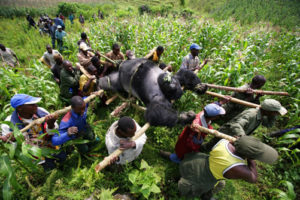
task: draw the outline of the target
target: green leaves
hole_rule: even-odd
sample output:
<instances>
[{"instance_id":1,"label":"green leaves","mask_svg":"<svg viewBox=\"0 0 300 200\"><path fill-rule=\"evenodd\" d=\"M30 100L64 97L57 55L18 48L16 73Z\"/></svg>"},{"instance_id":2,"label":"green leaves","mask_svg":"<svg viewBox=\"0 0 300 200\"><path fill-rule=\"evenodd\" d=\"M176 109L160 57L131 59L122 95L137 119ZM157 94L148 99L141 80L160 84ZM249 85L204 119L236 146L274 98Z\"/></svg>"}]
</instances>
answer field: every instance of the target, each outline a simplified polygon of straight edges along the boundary
<instances>
[{"instance_id":1,"label":"green leaves","mask_svg":"<svg viewBox=\"0 0 300 200\"><path fill-rule=\"evenodd\" d=\"M139 169L141 170L133 170L128 174L128 178L131 183L133 184L130 188L131 192L137 194L141 194L144 198L148 199L150 197L151 193L160 193L161 191L159 187L156 185L160 182L161 178L156 174L154 168L150 167L146 161L145 160L141 160L140 168Z\"/></svg>"},{"instance_id":2,"label":"green leaves","mask_svg":"<svg viewBox=\"0 0 300 200\"><path fill-rule=\"evenodd\" d=\"M2 196L4 200L8 200L12 199L13 193L13 188L16 189L20 189L21 187L16 180L14 169L12 168L10 160L8 156L2 155L0 158L0 173L1 175L6 177L4 182L2 190L3 196Z\"/></svg>"},{"instance_id":3,"label":"green leaves","mask_svg":"<svg viewBox=\"0 0 300 200\"><path fill-rule=\"evenodd\" d=\"M275 193L275 196L277 196L272 198L272 199L287 200L295 200L296 198L296 193L295 193L293 184L291 182L284 180L285 181L281 181L280 180L279 185L283 185L287 187L287 191L285 191L275 188L277 189L271 189L271 192Z\"/></svg>"}]
</instances>

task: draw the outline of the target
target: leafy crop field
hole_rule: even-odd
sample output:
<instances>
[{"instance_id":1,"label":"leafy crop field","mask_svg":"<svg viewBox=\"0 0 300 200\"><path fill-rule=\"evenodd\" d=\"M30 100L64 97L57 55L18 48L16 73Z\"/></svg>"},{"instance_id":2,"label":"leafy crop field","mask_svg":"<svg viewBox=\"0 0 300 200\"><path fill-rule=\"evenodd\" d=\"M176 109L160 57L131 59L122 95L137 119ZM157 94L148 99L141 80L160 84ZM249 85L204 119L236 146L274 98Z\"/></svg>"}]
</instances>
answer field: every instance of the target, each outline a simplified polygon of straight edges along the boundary
<instances>
[{"instance_id":1,"label":"leafy crop field","mask_svg":"<svg viewBox=\"0 0 300 200\"><path fill-rule=\"evenodd\" d=\"M299 142L299 132L294 132L277 139L269 138L268 133L272 131L294 126L300 123L299 112L300 86L300 52L299 33L284 31L278 32L269 27L259 26L241 26L231 21L217 21L197 17L183 18L175 16L157 17L150 15L139 16L125 9L124 15L108 15L104 20L88 23L83 29L77 21L72 27L67 21L67 34L66 45L67 49L64 53L64 58L76 63L78 49L77 42L83 30L87 33L91 41L92 48L104 52L108 52L114 42L119 42L122 46L120 51L133 50L137 57L142 57L155 47L161 45L166 48L161 60L166 63L171 63L175 70L178 70L182 59L189 52L188 48L191 43L199 43L203 48L199 56L202 61L205 57L211 61L197 74L203 82L236 87L248 82L256 74L262 74L267 78L267 82L263 89L289 92L290 97L271 96L280 101L289 111L287 115L278 119L276 126L270 129L262 128L257 129L255 135L278 150L280 155L279 161L274 166L259 164L259 175L257 184L252 184L241 181L226 181L226 188L215 196L219 199L280 199L280 195L285 195L290 199L297 199L296 194L300 193L299 149L290 150L290 146ZM99 107L100 101L96 99L89 108L89 121L100 140L100 144L93 152L98 156L92 157L82 156L75 150L68 158L65 164L58 169L46 173L39 167L33 166L26 158L26 148L14 147L0 143L0 180L3 184L0 194L4 199L81 199L92 197L96 199L112 199L112 193L131 194L133 199L182 199L179 195L177 188L177 182L179 178L178 166L159 157L158 150L164 150L173 151L178 136L182 130L183 126L177 126L173 128L157 127L152 127L146 132L148 139L142 153L137 160L125 166L111 166L97 174L94 170L95 165L101 161L107 154L105 146L105 134L110 125L118 119L109 115L115 107L122 103L119 99L107 107ZM25 93L44 98L40 105L52 112L63 107L58 98L59 89L52 79L50 70L38 61L45 49L45 45L51 42L49 37L39 35L38 31L27 27L27 23L24 18L0 19L0 41L16 52L22 64L17 74L8 68L0 68L1 83L0 88L0 121L4 120L6 116L12 112L9 102L10 98L16 93ZM192 110L196 112L201 111L206 104L218 100L210 96L198 96L190 92L186 92L183 96L175 105L176 109L183 111ZM142 112L128 107L122 115L128 115L132 117L142 126L145 122ZM262 99L270 97L265 95Z\"/></svg>"}]
</instances>

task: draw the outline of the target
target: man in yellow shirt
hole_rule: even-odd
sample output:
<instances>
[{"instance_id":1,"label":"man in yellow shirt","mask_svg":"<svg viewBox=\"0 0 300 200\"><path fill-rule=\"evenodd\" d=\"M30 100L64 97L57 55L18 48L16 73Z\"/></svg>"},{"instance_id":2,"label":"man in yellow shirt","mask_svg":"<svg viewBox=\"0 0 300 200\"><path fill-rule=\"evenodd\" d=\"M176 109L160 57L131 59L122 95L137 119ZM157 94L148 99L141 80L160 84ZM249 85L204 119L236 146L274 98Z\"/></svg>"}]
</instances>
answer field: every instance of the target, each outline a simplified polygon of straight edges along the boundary
<instances>
[{"instance_id":1,"label":"man in yellow shirt","mask_svg":"<svg viewBox=\"0 0 300 200\"><path fill-rule=\"evenodd\" d=\"M96 78L97 70L93 65L89 65L87 68L87 70L90 75L88 78L88 76L84 74L80 76L79 85L79 89L82 95L84 96L88 96L93 92L95 91L96 85Z\"/></svg>"},{"instance_id":2,"label":"man in yellow shirt","mask_svg":"<svg viewBox=\"0 0 300 200\"><path fill-rule=\"evenodd\" d=\"M201 199L210 199L212 196L212 191L219 180L228 179L240 179L254 184L257 180L257 175L255 159L268 164L272 164L278 159L278 154L276 150L253 137L249 136L240 136L233 144L224 139L220 140L213 148L209 155L202 153L191 153L186 155L184 159L180 164L180 170L181 178L178 183L178 187L181 195L188 197L201 197Z\"/></svg>"},{"instance_id":3,"label":"man in yellow shirt","mask_svg":"<svg viewBox=\"0 0 300 200\"><path fill-rule=\"evenodd\" d=\"M161 46L158 46L153 52L153 50L147 55L144 57L146 58L153 61L153 62L158 63L159 63L161 55L163 54L164 50L165 49Z\"/></svg>"}]
</instances>

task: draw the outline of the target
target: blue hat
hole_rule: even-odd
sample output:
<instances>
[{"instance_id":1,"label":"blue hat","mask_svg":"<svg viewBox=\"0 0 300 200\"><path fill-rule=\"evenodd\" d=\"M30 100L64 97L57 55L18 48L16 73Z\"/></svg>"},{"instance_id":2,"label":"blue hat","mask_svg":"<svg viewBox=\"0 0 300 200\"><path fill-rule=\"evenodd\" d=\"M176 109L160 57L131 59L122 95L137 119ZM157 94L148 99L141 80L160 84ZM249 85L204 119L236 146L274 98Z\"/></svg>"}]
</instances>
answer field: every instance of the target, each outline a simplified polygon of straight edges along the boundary
<instances>
[{"instance_id":1,"label":"blue hat","mask_svg":"<svg viewBox=\"0 0 300 200\"><path fill-rule=\"evenodd\" d=\"M190 50L194 49L199 50L202 48L197 44L193 43L190 47Z\"/></svg>"},{"instance_id":2,"label":"blue hat","mask_svg":"<svg viewBox=\"0 0 300 200\"><path fill-rule=\"evenodd\" d=\"M210 117L214 117L219 115L223 115L227 112L222 107L214 103L213 103L206 105L204 108L204 109L206 112L209 118Z\"/></svg>"},{"instance_id":3,"label":"blue hat","mask_svg":"<svg viewBox=\"0 0 300 200\"><path fill-rule=\"evenodd\" d=\"M33 97L29 95L23 94L17 94L12 97L10 103L11 101L11 106L16 109L19 106L26 104L35 104L41 101L41 98L37 97Z\"/></svg>"}]
</instances>

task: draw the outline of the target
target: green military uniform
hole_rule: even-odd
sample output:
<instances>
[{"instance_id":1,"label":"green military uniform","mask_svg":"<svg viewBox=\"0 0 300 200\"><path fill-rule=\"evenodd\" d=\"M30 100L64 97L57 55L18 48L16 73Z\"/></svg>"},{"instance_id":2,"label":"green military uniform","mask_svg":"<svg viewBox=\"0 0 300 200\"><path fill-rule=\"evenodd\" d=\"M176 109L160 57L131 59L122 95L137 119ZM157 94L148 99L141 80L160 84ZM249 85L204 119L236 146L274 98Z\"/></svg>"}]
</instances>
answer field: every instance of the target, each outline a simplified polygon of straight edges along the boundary
<instances>
[{"instance_id":1,"label":"green military uniform","mask_svg":"<svg viewBox=\"0 0 300 200\"><path fill-rule=\"evenodd\" d=\"M60 97L65 103L69 104L72 97L73 96L77 94L78 89L79 85L80 71L76 70L75 70L72 72L70 72L64 69L62 69L60 73L60 82L61 80L60 87Z\"/></svg>"},{"instance_id":2,"label":"green military uniform","mask_svg":"<svg viewBox=\"0 0 300 200\"><path fill-rule=\"evenodd\" d=\"M234 136L249 135L255 131L261 123L262 121L262 117L260 109L251 108L244 111L238 115L228 122L223 125L219 128L219 131L228 135Z\"/></svg>"},{"instance_id":3,"label":"green military uniform","mask_svg":"<svg viewBox=\"0 0 300 200\"><path fill-rule=\"evenodd\" d=\"M217 130L228 135L235 136L251 135L258 127L261 123L262 124L267 127L272 127L275 123L275 117L271 116L262 116L261 111L261 109L267 111L273 112L277 112L282 115L286 115L287 111L284 107L281 106L280 102L277 101L273 99L266 99L262 102L260 110L259 108L254 108L248 109L244 111L238 115L228 122L224 124ZM209 141L209 142L202 145L202 150L207 151L211 149L219 140L218 138L213 138L213 139Z\"/></svg>"},{"instance_id":4,"label":"green military uniform","mask_svg":"<svg viewBox=\"0 0 300 200\"><path fill-rule=\"evenodd\" d=\"M209 156L205 154L201 153L188 153L190 154L186 154L184 160L180 162L180 166L179 167L181 176L182 176L178 183L178 188L182 196L189 197L200 197L207 193L211 192L211 191L214 187L216 185L217 181L213 175L212 174L209 167Z\"/></svg>"},{"instance_id":5,"label":"green military uniform","mask_svg":"<svg viewBox=\"0 0 300 200\"><path fill-rule=\"evenodd\" d=\"M221 118L222 122L227 122L239 114L247 108L246 106L239 104L231 102L226 103L228 104L223 105L224 110L225 108L226 114ZM235 98L246 101L254 103L259 104L259 100L255 99L253 94L249 94L240 92L237 92L233 94L232 97ZM246 89L250 88L250 84L246 84L238 88L241 89L247 90Z\"/></svg>"},{"instance_id":6,"label":"green military uniform","mask_svg":"<svg viewBox=\"0 0 300 200\"><path fill-rule=\"evenodd\" d=\"M228 122L222 125L218 130L218 131L231 136L236 136L249 135L255 131L261 123L262 121L262 117L260 109L251 108L244 111L238 115ZM205 151L209 151L220 139L216 137L215 137L208 142L202 145L203 150Z\"/></svg>"}]
</instances>

